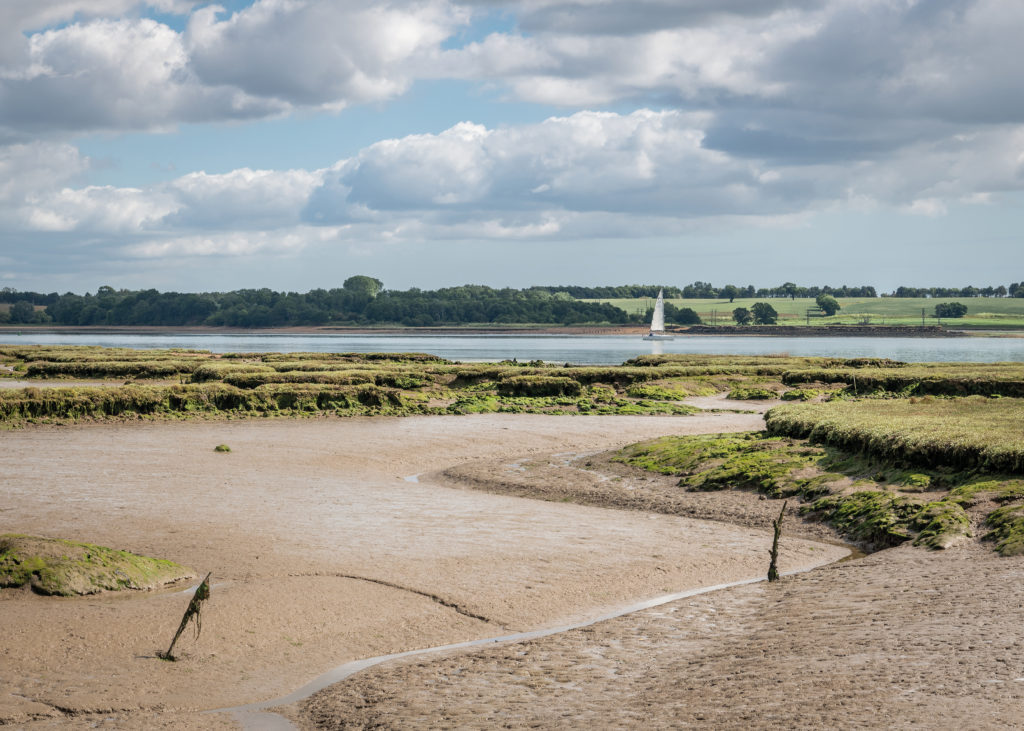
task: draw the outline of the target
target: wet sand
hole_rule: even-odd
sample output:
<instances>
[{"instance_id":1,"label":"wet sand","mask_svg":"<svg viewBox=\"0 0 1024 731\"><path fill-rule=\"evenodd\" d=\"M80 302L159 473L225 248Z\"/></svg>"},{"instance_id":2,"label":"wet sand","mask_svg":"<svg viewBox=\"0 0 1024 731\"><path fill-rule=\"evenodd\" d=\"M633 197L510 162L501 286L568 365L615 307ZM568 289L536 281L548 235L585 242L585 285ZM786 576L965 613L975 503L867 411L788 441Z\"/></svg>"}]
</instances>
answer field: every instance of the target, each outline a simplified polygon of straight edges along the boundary
<instances>
[{"instance_id":1,"label":"wet sand","mask_svg":"<svg viewBox=\"0 0 1024 731\"><path fill-rule=\"evenodd\" d=\"M231 719L194 712L281 696L339 663L359 658L560 624L663 593L757 576L765 571L766 530L693 520L677 516L539 501L402 479L485 458L510 461L556 452L595 452L663 434L753 429L761 425L758 414L707 414L688 417L555 417L523 415L357 419L267 420L39 427L0 434L0 530L87 541L170 559L215 575L199 641L186 636L177 647L180 663L156 660L176 628L188 596L173 593L57 599L18 590L0 590L0 722L28 727L201 728L231 727ZM794 539L784 546L783 569L817 564L844 550ZM230 455L211 451L219 442L232 446Z\"/></svg>"},{"instance_id":2,"label":"wet sand","mask_svg":"<svg viewBox=\"0 0 1024 731\"><path fill-rule=\"evenodd\" d=\"M937 554L906 547L823 568L770 585L762 583L696 597L543 640L370 669L289 709L298 727L327 729L542 728L786 728L950 728L991 729L1021 728L1024 717L1024 563L998 557L986 547L968 545Z\"/></svg>"},{"instance_id":3,"label":"wet sand","mask_svg":"<svg viewBox=\"0 0 1024 731\"><path fill-rule=\"evenodd\" d=\"M1024 722L1024 557L1003 558L977 538L944 552L902 547L784 578L779 584L741 586L683 600L574 631L506 647L466 650L440 657L401 661L368 670L281 711L299 728L615 728L1020 728ZM447 469L432 477L500 494L575 501L624 509L699 516L740 525L764 525L781 505L748 492L685 493L673 488L675 478L647 473L609 461L609 455L558 454L507 462L483 459ZM792 505L784 526L784 544L794 536L835 538L828 526L800 521Z\"/></svg>"}]
</instances>

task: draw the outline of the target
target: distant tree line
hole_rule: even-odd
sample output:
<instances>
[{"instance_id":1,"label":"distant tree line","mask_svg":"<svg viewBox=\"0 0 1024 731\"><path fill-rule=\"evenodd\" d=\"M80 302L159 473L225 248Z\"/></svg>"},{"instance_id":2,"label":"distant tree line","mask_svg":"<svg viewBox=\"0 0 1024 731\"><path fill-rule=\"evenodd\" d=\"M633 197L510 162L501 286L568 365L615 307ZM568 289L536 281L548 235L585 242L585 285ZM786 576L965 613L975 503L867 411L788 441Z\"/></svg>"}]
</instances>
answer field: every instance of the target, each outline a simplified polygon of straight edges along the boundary
<instances>
[{"instance_id":1,"label":"distant tree line","mask_svg":"<svg viewBox=\"0 0 1024 731\"><path fill-rule=\"evenodd\" d=\"M426 291L414 288L406 291L384 290L380 280L358 275L346 280L341 288L312 290L306 293L278 292L268 289L244 289L227 292L185 293L101 288L94 294L47 295L46 311L35 311L27 292L4 293L15 301L5 319L14 323L11 313L29 308L39 320L64 325L194 326L198 325L252 328L315 325L330 323L353 325L394 324L409 326L452 325L471 323L513 324L518 323L560 324L600 323L623 324L642 320L612 305L583 302L541 290L496 289L475 285Z\"/></svg>"},{"instance_id":2,"label":"distant tree line","mask_svg":"<svg viewBox=\"0 0 1024 731\"><path fill-rule=\"evenodd\" d=\"M756 288L752 285L741 286L729 284L719 287L707 282L696 281L681 288L679 297L686 299L728 299L731 303L734 299L773 298L815 298L823 294L839 297L877 297L876 289L871 286L863 286L851 287L847 285L832 287L827 285L806 287L787 282L776 287ZM669 297L669 291L666 287L665 296Z\"/></svg>"},{"instance_id":3,"label":"distant tree line","mask_svg":"<svg viewBox=\"0 0 1024 731\"><path fill-rule=\"evenodd\" d=\"M756 288L752 285L740 286L729 284L719 287L707 282L697 281L682 287L659 285L629 285L613 287L588 287L567 285L534 287L530 290L543 290L553 294L564 293L576 299L618 299L655 298L659 290L664 290L664 297L668 299L727 299L776 298L789 297L815 298L823 293L836 297L877 297L876 289L871 286L852 287L843 285L837 287L825 286L804 287L788 282L776 287Z\"/></svg>"},{"instance_id":4,"label":"distant tree line","mask_svg":"<svg viewBox=\"0 0 1024 731\"><path fill-rule=\"evenodd\" d=\"M543 291L553 294L563 293L575 299L620 299L655 298L659 291L663 290L665 298L676 299L683 297L683 292L679 287L664 285L633 285L588 287L572 285L561 285L557 286L531 286L528 291Z\"/></svg>"},{"instance_id":5,"label":"distant tree line","mask_svg":"<svg viewBox=\"0 0 1024 731\"><path fill-rule=\"evenodd\" d=\"M970 286L959 288L939 287L919 288L900 286L891 295L882 295L900 298L917 298L984 297L1024 297L1024 283L1018 283L1007 286L1000 285L995 287L989 286L981 288Z\"/></svg>"},{"instance_id":6,"label":"distant tree line","mask_svg":"<svg viewBox=\"0 0 1024 731\"><path fill-rule=\"evenodd\" d=\"M789 281L771 289L729 284L719 288L700 280L680 288L658 285L626 285L618 287L537 286L524 289L497 289L476 284L435 290L385 290L381 281L361 274L347 278L340 288L312 290L306 293L278 292L266 288L202 293L160 292L154 289L131 290L100 287L95 294L23 292L10 287L0 288L0 302L11 306L0 309L0 323L21 324L164 326L226 326L248 328L322 325L328 323L357 326L387 324L414 326L474 324L637 324L649 322L652 311L628 313L612 305L581 301L586 299L653 298L663 289L667 298L738 299L813 298L827 316L839 310L838 297L877 297L874 287L803 287ZM1024 297L1024 281L1007 287L921 288L900 287L888 297ZM684 325L701 323L695 310L665 302L666 322ZM772 320L767 310L761 318L750 308L750 321Z\"/></svg>"}]
</instances>

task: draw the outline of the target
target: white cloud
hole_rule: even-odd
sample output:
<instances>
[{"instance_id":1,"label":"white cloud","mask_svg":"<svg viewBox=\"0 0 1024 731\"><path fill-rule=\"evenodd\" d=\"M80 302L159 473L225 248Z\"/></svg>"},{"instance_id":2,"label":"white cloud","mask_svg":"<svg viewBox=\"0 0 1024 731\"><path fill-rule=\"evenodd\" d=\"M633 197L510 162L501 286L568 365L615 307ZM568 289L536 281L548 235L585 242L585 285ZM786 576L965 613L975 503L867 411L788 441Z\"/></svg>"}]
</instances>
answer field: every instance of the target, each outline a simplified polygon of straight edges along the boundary
<instances>
[{"instance_id":1,"label":"white cloud","mask_svg":"<svg viewBox=\"0 0 1024 731\"><path fill-rule=\"evenodd\" d=\"M211 228L238 227L241 221L250 229L263 225L277 226L299 223L301 212L312 193L323 181L323 171L290 170L286 171L255 170L245 168L213 176L202 172L184 175L159 189L179 203L178 213L167 218L164 223L172 228L206 227Z\"/></svg>"},{"instance_id":2,"label":"white cloud","mask_svg":"<svg viewBox=\"0 0 1024 731\"><path fill-rule=\"evenodd\" d=\"M209 235L195 235L150 239L123 247L124 254L134 258L150 258L208 257L213 256L230 257L249 256L259 254L296 254L312 243L320 243L335 239L339 234L340 228L315 228L299 226L280 230L249 232L231 232Z\"/></svg>"},{"instance_id":3,"label":"white cloud","mask_svg":"<svg viewBox=\"0 0 1024 731\"><path fill-rule=\"evenodd\" d=\"M260 0L251 7L221 20L218 6L205 7L192 15L186 36L192 67L206 84L231 86L257 97L279 100L299 106L325 106L338 108L348 104L392 98L408 89L416 65L424 62L468 15L443 0L365 3L354 0L338 0L326 3L309 0Z\"/></svg>"},{"instance_id":4,"label":"white cloud","mask_svg":"<svg viewBox=\"0 0 1024 731\"><path fill-rule=\"evenodd\" d=\"M0 170L9 182L0 187L0 218L9 230L80 233L124 247L139 256L218 254L291 249L335 239L374 241L458 239L475 240L558 239L611 236L631 238L685 231L692 221L744 219L784 225L816 210L869 210L883 205L932 216L963 200L992 200L994 195L1024 187L1024 172L1018 160L1024 152L1024 130L1010 126L908 146L892 155L850 166L837 163L776 164L772 161L735 157L706 146L706 130L716 123L714 114L640 110L633 113L582 112L530 125L494 128L464 122L438 134L422 134L378 142L327 169L274 171L243 168L223 174L192 173L144 188L74 187L73 179L89 165L70 146L35 144L0 149Z\"/></svg>"},{"instance_id":5,"label":"white cloud","mask_svg":"<svg viewBox=\"0 0 1024 731\"><path fill-rule=\"evenodd\" d=\"M88 160L82 157L76 147L66 144L31 142L32 143L0 146L0 211L20 204L28 197L68 182L83 174L88 168Z\"/></svg>"},{"instance_id":6,"label":"white cloud","mask_svg":"<svg viewBox=\"0 0 1024 731\"><path fill-rule=\"evenodd\" d=\"M354 0L261 0L230 16L214 4L192 12L185 33L153 20L124 13L142 4L125 0L102 0L87 12L84 3L48 3L36 12L6 12L17 31L7 34L0 58L0 141L28 139L41 134L64 134L95 130L156 130L172 128L179 123L258 118L282 114L296 108L340 109L350 104L391 99L407 90L418 71L469 14L444 0L396 0L368 5ZM192 4L162 0L149 3L180 12ZM47 23L75 17L76 22L46 30ZM19 31L43 23L43 28L25 38Z\"/></svg>"}]
</instances>

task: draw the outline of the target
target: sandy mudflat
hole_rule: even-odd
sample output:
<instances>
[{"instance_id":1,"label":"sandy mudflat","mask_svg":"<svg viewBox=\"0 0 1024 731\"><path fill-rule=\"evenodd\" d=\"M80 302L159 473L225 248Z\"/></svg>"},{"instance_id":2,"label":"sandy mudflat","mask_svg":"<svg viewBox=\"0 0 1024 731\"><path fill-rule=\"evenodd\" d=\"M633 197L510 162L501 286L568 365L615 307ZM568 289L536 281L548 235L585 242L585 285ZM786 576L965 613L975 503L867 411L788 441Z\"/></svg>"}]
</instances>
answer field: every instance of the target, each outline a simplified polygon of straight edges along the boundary
<instances>
[{"instance_id":1,"label":"sandy mudflat","mask_svg":"<svg viewBox=\"0 0 1024 731\"><path fill-rule=\"evenodd\" d=\"M775 585L757 584L701 596L541 640L371 669L319 694L295 709L297 726L325 728L731 728L873 728L1000 729L1024 727L1024 562L998 557L987 548L971 545L935 554L912 548L899 548L787 578Z\"/></svg>"},{"instance_id":2,"label":"sandy mudflat","mask_svg":"<svg viewBox=\"0 0 1024 731\"><path fill-rule=\"evenodd\" d=\"M582 629L524 643L407 660L368 670L283 710L301 728L712 728L1024 728L1024 557L1000 558L987 543L975 540L940 553L905 546L786 578L780 584L743 586L691 598ZM647 474L609 461L607 455L580 456L559 454L514 461L480 460L445 469L437 478L458 481L490 492L725 520L738 525L763 525L780 505L746 492L685 493L673 488L674 478ZM819 523L802 523L794 513L786 522L784 542L796 535L827 539L833 534Z\"/></svg>"},{"instance_id":3,"label":"sandy mudflat","mask_svg":"<svg viewBox=\"0 0 1024 731\"><path fill-rule=\"evenodd\" d=\"M171 664L154 659L173 634L188 598L179 593L56 599L17 590L0 590L0 722L25 726L210 728L230 720L193 712L281 696L342 661L552 625L663 593L756 576L765 571L765 530L698 521L679 516L537 501L402 479L482 459L514 461L556 452L596 452L655 435L758 428L758 415L710 414L688 417L555 417L520 415L360 419L268 420L43 427L0 433L0 530L88 541L174 560L215 576L200 640L184 639L177 649L183 661ZM794 539L786 543L782 563L789 568L818 564L842 550ZM219 442L231 445L230 455L211 451Z\"/></svg>"}]
</instances>

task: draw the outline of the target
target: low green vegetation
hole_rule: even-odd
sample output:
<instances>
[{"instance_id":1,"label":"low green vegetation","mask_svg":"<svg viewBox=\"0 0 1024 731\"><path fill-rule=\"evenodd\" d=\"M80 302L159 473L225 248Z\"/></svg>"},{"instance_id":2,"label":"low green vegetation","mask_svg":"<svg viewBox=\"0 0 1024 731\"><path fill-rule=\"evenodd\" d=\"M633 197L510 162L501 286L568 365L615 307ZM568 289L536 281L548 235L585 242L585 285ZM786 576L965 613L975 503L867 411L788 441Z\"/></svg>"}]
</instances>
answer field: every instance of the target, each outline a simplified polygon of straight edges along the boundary
<instances>
[{"instance_id":1,"label":"low green vegetation","mask_svg":"<svg viewBox=\"0 0 1024 731\"><path fill-rule=\"evenodd\" d=\"M985 537L996 542L996 550L1005 556L1013 556L1024 555L1024 503L1002 507L992 512L986 520L986 524L992 531Z\"/></svg>"},{"instance_id":2,"label":"low green vegetation","mask_svg":"<svg viewBox=\"0 0 1024 731\"><path fill-rule=\"evenodd\" d=\"M229 445L223 444L219 444L214 447L214 451L220 453L230 453L231 449Z\"/></svg>"},{"instance_id":3,"label":"low green vegetation","mask_svg":"<svg viewBox=\"0 0 1024 731\"><path fill-rule=\"evenodd\" d=\"M782 393L781 398L786 401L807 401L812 400L822 395L823 391L819 389L811 388L793 388Z\"/></svg>"},{"instance_id":4,"label":"low green vegetation","mask_svg":"<svg viewBox=\"0 0 1024 731\"><path fill-rule=\"evenodd\" d=\"M728 393L727 398L735 400L769 400L778 399L780 396L779 392L768 388L748 387L734 387Z\"/></svg>"},{"instance_id":5,"label":"low green vegetation","mask_svg":"<svg viewBox=\"0 0 1024 731\"><path fill-rule=\"evenodd\" d=\"M0 538L0 588L29 586L32 591L46 595L72 596L130 589L152 589L195 576L191 570L167 560L149 558L132 553L86 543L13 534L2 534Z\"/></svg>"},{"instance_id":6,"label":"low green vegetation","mask_svg":"<svg viewBox=\"0 0 1024 731\"><path fill-rule=\"evenodd\" d=\"M678 476L680 487L689 490L750 489L771 498L794 498L802 501L801 514L829 523L845 535L874 550L910 541L919 546L943 549L971 535L972 522L989 528L983 537L992 541L1003 556L1024 553L1024 435L1020 434L1024 400L970 397L958 399L837 401L821 404L796 404L777 407L768 412L768 432L664 438L622 449L616 460L651 471Z\"/></svg>"},{"instance_id":7,"label":"low green vegetation","mask_svg":"<svg viewBox=\"0 0 1024 731\"><path fill-rule=\"evenodd\" d=\"M918 396L961 396L974 395L1024 397L1024 363L921 363L917 364L895 364L872 368L856 368L834 367L788 370L781 375L782 382L789 385L816 382L841 386L847 396L903 397Z\"/></svg>"},{"instance_id":8,"label":"low green vegetation","mask_svg":"<svg viewBox=\"0 0 1024 731\"><path fill-rule=\"evenodd\" d=\"M813 497L827 492L825 485L831 480L840 479L842 475L831 475L819 472L807 478L801 474L804 470L820 463L825 454L823 450L787 439L765 438L759 433L701 435L686 437L667 437L627 447L615 459L647 470L680 477L679 486L695 492L736 488L751 489L771 497Z\"/></svg>"},{"instance_id":9,"label":"low green vegetation","mask_svg":"<svg viewBox=\"0 0 1024 731\"><path fill-rule=\"evenodd\" d=\"M932 468L941 467L954 470L975 469L995 473L1024 474L1024 399L970 397L955 399L915 399L839 401L817 404L792 404L776 407L768 412L766 419L768 434L801 438L855 452L870 454L879 458Z\"/></svg>"}]
</instances>

